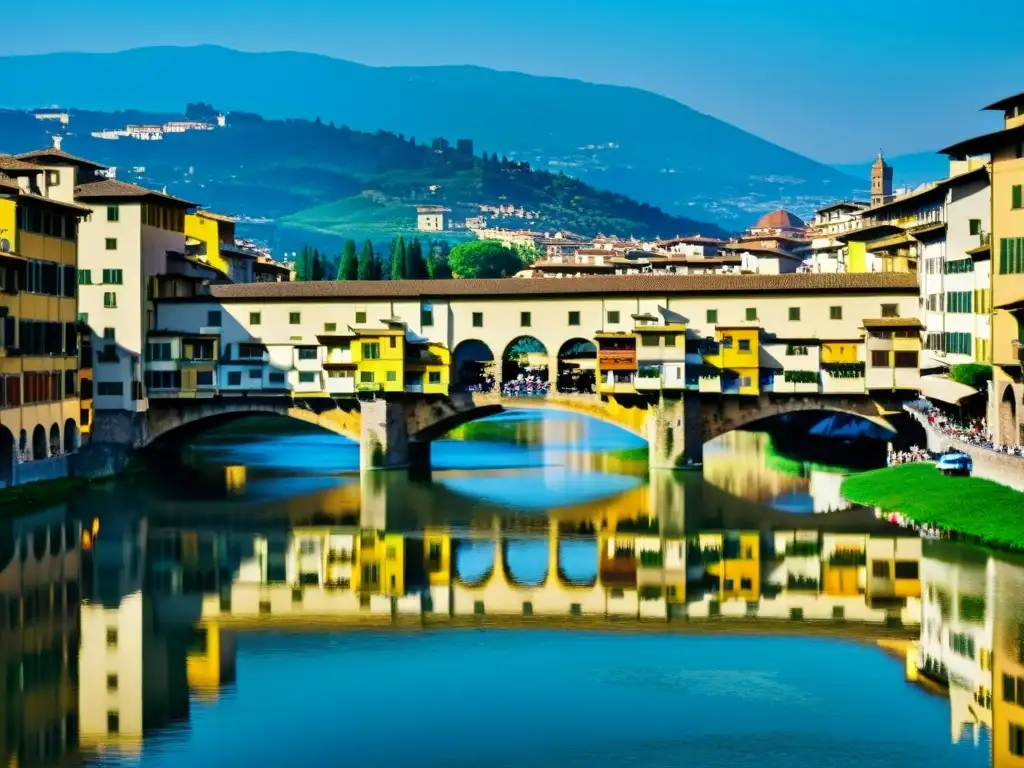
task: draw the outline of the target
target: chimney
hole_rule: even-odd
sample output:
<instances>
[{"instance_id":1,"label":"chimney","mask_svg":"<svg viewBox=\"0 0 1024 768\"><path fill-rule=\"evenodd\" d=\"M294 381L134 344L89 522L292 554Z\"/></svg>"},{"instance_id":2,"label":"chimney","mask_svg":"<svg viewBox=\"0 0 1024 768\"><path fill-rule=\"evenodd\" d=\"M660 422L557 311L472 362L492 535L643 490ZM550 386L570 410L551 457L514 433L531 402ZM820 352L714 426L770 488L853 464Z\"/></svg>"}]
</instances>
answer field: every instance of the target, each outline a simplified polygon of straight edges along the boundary
<instances>
[{"instance_id":1,"label":"chimney","mask_svg":"<svg viewBox=\"0 0 1024 768\"><path fill-rule=\"evenodd\" d=\"M54 149L59 151L61 150L62 136L58 135L52 136L53 146Z\"/></svg>"}]
</instances>

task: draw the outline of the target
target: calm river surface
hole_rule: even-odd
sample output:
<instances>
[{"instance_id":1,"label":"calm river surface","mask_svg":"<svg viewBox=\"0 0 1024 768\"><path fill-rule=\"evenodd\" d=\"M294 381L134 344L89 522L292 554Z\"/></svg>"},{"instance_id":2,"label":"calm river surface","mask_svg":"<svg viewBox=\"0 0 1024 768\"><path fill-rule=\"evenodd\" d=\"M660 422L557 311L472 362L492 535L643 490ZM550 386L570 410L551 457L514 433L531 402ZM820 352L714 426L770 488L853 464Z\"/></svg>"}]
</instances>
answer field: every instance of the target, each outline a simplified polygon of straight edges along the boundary
<instances>
[{"instance_id":1,"label":"calm river surface","mask_svg":"<svg viewBox=\"0 0 1024 768\"><path fill-rule=\"evenodd\" d=\"M435 444L430 477L357 473L357 446L323 433L220 434L188 450L181 467L96 488L60 508L0 524L0 766L140 765L165 767L322 765L429 766L999 766L1024 766L1024 561L1010 555L914 538L841 501L838 461L817 445L813 457L782 456L767 433L735 432L706 447L704 473L647 472L643 444L608 425L574 416L522 412L478 422Z\"/></svg>"}]
</instances>

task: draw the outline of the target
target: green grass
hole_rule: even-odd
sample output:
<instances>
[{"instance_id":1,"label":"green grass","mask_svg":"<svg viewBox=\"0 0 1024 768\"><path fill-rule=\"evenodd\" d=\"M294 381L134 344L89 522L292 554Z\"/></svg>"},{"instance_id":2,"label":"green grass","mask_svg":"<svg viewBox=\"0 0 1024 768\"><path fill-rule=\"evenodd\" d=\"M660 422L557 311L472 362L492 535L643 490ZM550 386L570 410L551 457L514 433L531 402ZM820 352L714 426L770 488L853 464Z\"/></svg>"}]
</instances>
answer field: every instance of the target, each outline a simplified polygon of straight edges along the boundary
<instances>
[{"instance_id":1,"label":"green grass","mask_svg":"<svg viewBox=\"0 0 1024 768\"><path fill-rule=\"evenodd\" d=\"M853 503L879 507L886 511L901 513L919 523L932 524L979 538L985 543L1002 546L1024 547L1024 494L989 480L972 477L944 477L929 463L914 463L865 472L847 478L842 484L842 495Z\"/></svg>"},{"instance_id":2,"label":"green grass","mask_svg":"<svg viewBox=\"0 0 1024 768\"><path fill-rule=\"evenodd\" d=\"M82 478L66 478L0 489L0 517L14 517L65 502L89 485L89 481Z\"/></svg>"}]
</instances>

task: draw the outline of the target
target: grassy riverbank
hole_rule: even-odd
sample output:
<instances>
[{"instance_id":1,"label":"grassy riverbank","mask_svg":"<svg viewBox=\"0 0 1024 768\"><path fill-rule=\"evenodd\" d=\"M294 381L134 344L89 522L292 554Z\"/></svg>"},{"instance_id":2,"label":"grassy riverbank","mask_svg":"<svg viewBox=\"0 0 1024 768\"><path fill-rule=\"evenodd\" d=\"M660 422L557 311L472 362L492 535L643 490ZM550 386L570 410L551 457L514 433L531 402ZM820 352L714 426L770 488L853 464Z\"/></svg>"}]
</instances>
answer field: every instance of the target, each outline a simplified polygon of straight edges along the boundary
<instances>
[{"instance_id":1,"label":"grassy riverbank","mask_svg":"<svg viewBox=\"0 0 1024 768\"><path fill-rule=\"evenodd\" d=\"M65 502L89 485L90 481L82 478L66 478L0 489L0 518L17 516Z\"/></svg>"},{"instance_id":2,"label":"grassy riverbank","mask_svg":"<svg viewBox=\"0 0 1024 768\"><path fill-rule=\"evenodd\" d=\"M847 478L842 484L842 495L852 502L902 514L920 523L932 524L980 538L987 543L1004 546L1024 547L1024 494L994 482L976 477L944 477L929 463L914 463L865 472Z\"/></svg>"}]
</instances>

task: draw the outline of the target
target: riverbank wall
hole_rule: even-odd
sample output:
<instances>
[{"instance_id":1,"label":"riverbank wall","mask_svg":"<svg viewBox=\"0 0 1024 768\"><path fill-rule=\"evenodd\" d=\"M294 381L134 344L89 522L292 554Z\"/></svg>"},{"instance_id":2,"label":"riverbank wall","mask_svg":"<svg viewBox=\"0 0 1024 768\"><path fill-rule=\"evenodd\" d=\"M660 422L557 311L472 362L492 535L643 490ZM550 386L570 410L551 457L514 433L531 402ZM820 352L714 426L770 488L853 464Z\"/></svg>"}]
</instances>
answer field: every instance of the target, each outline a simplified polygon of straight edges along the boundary
<instances>
[{"instance_id":1,"label":"riverbank wall","mask_svg":"<svg viewBox=\"0 0 1024 768\"><path fill-rule=\"evenodd\" d=\"M1024 493L1024 457L1012 456L965 442L948 435L929 423L925 415L909 407L904 407L907 414L921 425L926 437L926 447L930 452L941 453L951 449L963 452L971 457L974 467L973 475L1002 484Z\"/></svg>"}]
</instances>

